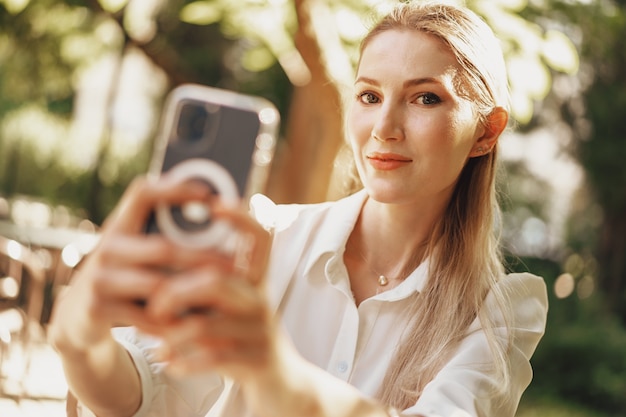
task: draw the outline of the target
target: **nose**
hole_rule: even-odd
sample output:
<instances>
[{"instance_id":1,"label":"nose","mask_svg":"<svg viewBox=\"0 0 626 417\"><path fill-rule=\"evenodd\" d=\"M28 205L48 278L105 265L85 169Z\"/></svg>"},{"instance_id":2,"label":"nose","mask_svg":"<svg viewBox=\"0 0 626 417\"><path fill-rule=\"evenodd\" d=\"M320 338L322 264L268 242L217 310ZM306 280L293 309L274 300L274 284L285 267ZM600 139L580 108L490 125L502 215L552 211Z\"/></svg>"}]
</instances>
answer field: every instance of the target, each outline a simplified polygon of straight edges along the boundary
<instances>
[{"instance_id":1,"label":"nose","mask_svg":"<svg viewBox=\"0 0 626 417\"><path fill-rule=\"evenodd\" d=\"M374 124L372 128L371 135L373 139L381 142L388 141L397 141L404 140L405 136L404 131L404 112L401 106L397 106L387 101L380 107Z\"/></svg>"}]
</instances>

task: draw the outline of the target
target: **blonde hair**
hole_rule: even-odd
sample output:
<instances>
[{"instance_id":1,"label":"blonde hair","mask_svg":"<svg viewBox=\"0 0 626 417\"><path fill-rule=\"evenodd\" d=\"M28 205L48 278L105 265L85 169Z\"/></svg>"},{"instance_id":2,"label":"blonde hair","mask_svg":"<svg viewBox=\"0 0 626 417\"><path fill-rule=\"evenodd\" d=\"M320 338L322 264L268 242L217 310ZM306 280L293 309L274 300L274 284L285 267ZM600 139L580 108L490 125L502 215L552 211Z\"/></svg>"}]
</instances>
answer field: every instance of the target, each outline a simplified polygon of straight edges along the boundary
<instances>
[{"instance_id":1,"label":"blonde hair","mask_svg":"<svg viewBox=\"0 0 626 417\"><path fill-rule=\"evenodd\" d=\"M496 223L499 218L495 181L497 166L497 147L482 157L471 158L463 169L449 204L442 218L433 230L428 249L430 257L428 282L407 313L412 323L396 352L383 382L379 396L384 403L404 410L418 399L427 383L432 380L458 347L472 322L479 317L493 356L483 364L500 382L492 395L501 395L507 390L509 378L507 351L510 341L499 339L487 314L480 309L488 292L494 297L505 319L509 316L505 295L499 292L496 282L504 276L503 261L499 249ZM372 39L387 30L415 30L435 36L448 46L461 66L461 93L474 104L480 123L488 123L488 116L496 107L509 108L508 82L501 48L492 31L484 21L468 9L439 2L415 2L399 5L377 23L361 43L361 53Z\"/></svg>"}]
</instances>

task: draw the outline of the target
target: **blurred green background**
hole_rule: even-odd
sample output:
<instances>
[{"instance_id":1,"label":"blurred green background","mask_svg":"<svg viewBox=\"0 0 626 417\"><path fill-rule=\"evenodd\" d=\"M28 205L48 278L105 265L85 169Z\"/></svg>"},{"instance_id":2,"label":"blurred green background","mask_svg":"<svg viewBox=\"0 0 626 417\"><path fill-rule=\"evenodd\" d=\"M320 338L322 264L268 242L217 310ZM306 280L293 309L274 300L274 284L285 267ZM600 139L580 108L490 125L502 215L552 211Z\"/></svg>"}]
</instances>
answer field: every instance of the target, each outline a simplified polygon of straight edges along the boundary
<instances>
[{"instance_id":1,"label":"blurred green background","mask_svg":"<svg viewBox=\"0 0 626 417\"><path fill-rule=\"evenodd\" d=\"M309 202L338 197L341 192L341 167L332 162L342 155L341 113L344 94L353 74L358 43L374 15L394 3L390 1L312 0L0 0L0 219L14 230L27 230L22 239L27 245L64 249L61 231L95 232L131 179L147 169L164 94L180 83L194 82L262 96L274 102L283 115L280 142L267 193L278 202ZM532 361L536 375L520 406L518 417L591 417L626 416L626 0L470 0L465 3L486 19L501 39L509 68L515 126L502 137L503 173L504 240L511 270L529 270L546 278L551 300L547 332ZM60 242L36 243L37 230ZM59 268L49 274L58 283ZM77 261L65 260L70 269ZM46 322L46 307L40 319Z\"/></svg>"}]
</instances>

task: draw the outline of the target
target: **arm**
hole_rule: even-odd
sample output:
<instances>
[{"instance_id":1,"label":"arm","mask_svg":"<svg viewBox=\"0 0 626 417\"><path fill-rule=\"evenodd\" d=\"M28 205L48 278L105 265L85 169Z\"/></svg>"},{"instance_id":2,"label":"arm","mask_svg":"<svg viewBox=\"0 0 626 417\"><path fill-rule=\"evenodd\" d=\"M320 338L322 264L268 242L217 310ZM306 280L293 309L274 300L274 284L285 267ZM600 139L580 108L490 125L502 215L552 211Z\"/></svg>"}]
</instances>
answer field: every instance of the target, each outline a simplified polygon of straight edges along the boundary
<instances>
[{"instance_id":1,"label":"arm","mask_svg":"<svg viewBox=\"0 0 626 417\"><path fill-rule=\"evenodd\" d=\"M113 416L131 416L138 409L141 402L141 389L137 373L125 350L121 349L113 340L108 347L97 347L87 353L83 352L70 353L66 352L61 354L63 365L70 391L68 395L68 415L76 415L77 402L73 395L75 395L100 417ZM111 409L111 405L115 405L115 410ZM94 386L100 389L93 390Z\"/></svg>"},{"instance_id":2,"label":"arm","mask_svg":"<svg viewBox=\"0 0 626 417\"><path fill-rule=\"evenodd\" d=\"M162 359L168 363L169 372L177 375L193 374L206 369L214 370L235 380L249 410L260 416L294 415L319 416L388 416L385 406L366 397L356 389L304 360L281 331L272 306L267 300L262 281L258 286L257 279L263 275L262 267L250 276L247 271L234 273L232 269L217 270L211 267L196 275L187 275L184 279L167 281L151 299L148 309L160 323L171 320L169 325L145 330L163 339L166 347L161 353ZM244 213L220 213L214 211L215 215L222 215L253 236L255 243L253 253L267 253L267 247L271 245L271 237ZM211 313L176 317L176 312L191 307L203 307Z\"/></svg>"},{"instance_id":3,"label":"arm","mask_svg":"<svg viewBox=\"0 0 626 417\"><path fill-rule=\"evenodd\" d=\"M178 250L160 236L145 236L142 230L147 214L157 201L180 201L185 198L202 198L207 192L197 187L172 184L165 181L158 184L139 179L131 185L118 206L104 225L100 242L77 273L67 291L59 297L55 305L48 331L49 340L59 354L72 396L100 417L114 416L118 417L134 415L142 403L141 384L135 364L127 352L112 336L111 329L116 324L143 326L151 324L150 318L135 300L148 298L165 278L161 272L164 266L190 263L189 255Z\"/></svg>"},{"instance_id":4,"label":"arm","mask_svg":"<svg viewBox=\"0 0 626 417\"><path fill-rule=\"evenodd\" d=\"M111 324L106 318L106 314L94 305L99 303L94 294L90 272L94 267L90 264L77 274L71 286L56 302L48 332L49 339L61 359L69 389L73 395L100 416L131 416L141 403L141 390L138 375L133 364L125 350L114 340L110 333Z\"/></svg>"}]
</instances>

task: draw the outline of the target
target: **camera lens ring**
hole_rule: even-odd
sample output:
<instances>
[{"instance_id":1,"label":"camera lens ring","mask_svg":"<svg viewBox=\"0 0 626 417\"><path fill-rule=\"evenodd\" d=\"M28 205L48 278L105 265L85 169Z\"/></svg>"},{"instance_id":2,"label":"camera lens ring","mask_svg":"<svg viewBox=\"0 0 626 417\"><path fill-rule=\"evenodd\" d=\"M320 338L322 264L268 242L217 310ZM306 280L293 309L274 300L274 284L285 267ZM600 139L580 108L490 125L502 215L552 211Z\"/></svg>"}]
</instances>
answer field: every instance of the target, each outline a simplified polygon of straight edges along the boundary
<instances>
[{"instance_id":1,"label":"camera lens ring","mask_svg":"<svg viewBox=\"0 0 626 417\"><path fill-rule=\"evenodd\" d=\"M199 249L219 247L222 251L233 252L236 241L236 232L230 224L224 221L217 220L212 222L207 228L197 231L191 231L185 230L178 226L172 214L171 206L167 204L158 204L156 208L156 220L158 227L170 240L182 246ZM229 207L234 207L238 204L239 198L236 184L230 173L218 163L205 159L196 158L184 161L171 168L168 172L168 176L181 183L186 181L199 179L210 183L216 190L223 204Z\"/></svg>"}]
</instances>

